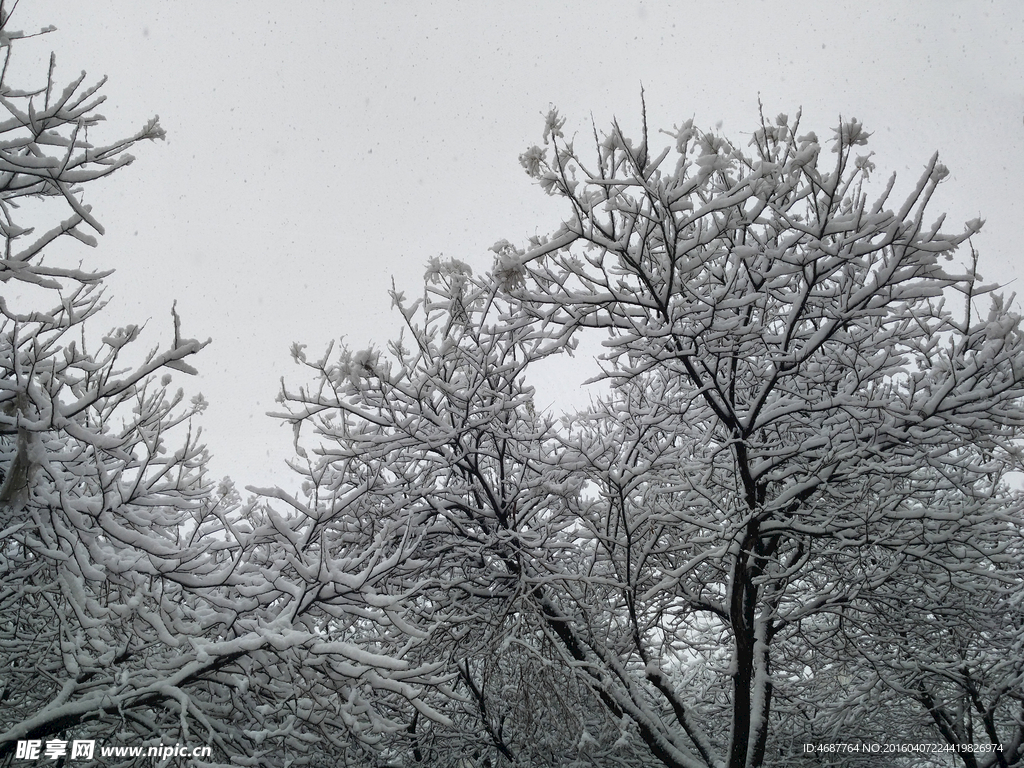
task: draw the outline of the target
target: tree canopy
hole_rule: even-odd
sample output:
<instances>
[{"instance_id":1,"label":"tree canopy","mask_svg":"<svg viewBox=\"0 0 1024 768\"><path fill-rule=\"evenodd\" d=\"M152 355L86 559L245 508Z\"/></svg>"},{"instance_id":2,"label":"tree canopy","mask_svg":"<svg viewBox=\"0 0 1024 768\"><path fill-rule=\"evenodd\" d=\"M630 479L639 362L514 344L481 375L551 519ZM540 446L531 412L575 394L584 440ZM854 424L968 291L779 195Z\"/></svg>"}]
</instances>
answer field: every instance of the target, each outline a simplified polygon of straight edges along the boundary
<instances>
[{"instance_id":1,"label":"tree canopy","mask_svg":"<svg viewBox=\"0 0 1024 768\"><path fill-rule=\"evenodd\" d=\"M243 503L230 481L212 482L196 419L206 400L172 388L173 376L196 372L189 360L207 344L183 337L180 318L170 306L170 346L138 352L143 329L136 325L97 332L104 305L101 286L108 272L61 266L51 253L54 242L73 239L92 247L104 229L83 197L86 188L133 162L129 151L142 141L164 138L156 118L126 139L98 144L102 82L87 86L84 74L61 89L52 57L48 76L38 89L18 90L0 76L0 223L0 282L0 601L0 764L12 764L19 744L54 744L55 759L68 759L68 742L90 739L96 749L174 744L212 747L206 765L284 765L309 756L312 743L324 760L372 749L394 725L364 702L374 690L417 703L419 684L433 683L432 667L413 667L388 645L387 604L361 599L386 564L355 554L334 586L310 582L301 557L293 560L288 523ZM7 9L0 3L3 56L27 36L12 30ZM33 220L48 221L43 230L18 223L29 206ZM150 760L131 756L104 762L134 766ZM350 642L352 626L365 644Z\"/></svg>"},{"instance_id":2,"label":"tree canopy","mask_svg":"<svg viewBox=\"0 0 1024 768\"><path fill-rule=\"evenodd\" d=\"M171 387L207 343L187 338L173 306L165 346L138 352L139 325L98 332L105 272L63 266L43 254L58 239L94 246L103 229L83 196L87 186L128 166L135 145L164 136L155 118L127 139L98 144L100 88L81 77L60 89L52 62L44 85L21 91L0 78L0 282L0 764L13 764L17 744L91 739L102 745L205 744L213 750L194 765L758 767L816 765L1019 765L1024 737L1024 633L1020 440L1024 419L1024 339L1013 303L980 281L972 238L980 221L950 233L926 211L947 170L932 156L904 199L895 201L896 177L876 186L864 126L847 119L825 143L785 115L761 120L745 148L687 121L667 133L663 150L646 131L631 141L615 123L581 153L556 110L520 162L543 190L567 206L564 224L548 236L495 244L489 272L455 259L429 261L421 295L391 294L406 330L383 350L333 345L318 357L293 346L305 383L281 389L279 416L294 430L299 491L265 487L245 501L229 481L213 482L197 419L206 401ZM588 406L561 416L539 409L534 390L549 358L570 354L602 384ZM43 231L18 223L25 202L50 219ZM0 3L6 57L20 39ZM587 338L603 345L598 361L579 354ZM912 746L881 757L868 744ZM143 765L149 758L119 757L111 765Z\"/></svg>"},{"instance_id":3,"label":"tree canopy","mask_svg":"<svg viewBox=\"0 0 1024 768\"><path fill-rule=\"evenodd\" d=\"M533 147L520 161L546 192L566 201L571 214L560 229L521 248L499 241L492 270L480 277L459 260L431 262L422 299L392 295L409 327L387 351L342 349L311 363L313 384L283 395L296 434L309 497L292 508L304 518L368 526L368 547L387 536L406 550L391 589L411 597L407 617L458 679L464 718L497 763L719 766L792 765L822 757L798 753L805 742L918 742L923 731L954 746L965 765L1014 764L1021 755L1020 607L1020 494L1006 478L1018 467L1024 349L1017 316L976 277L974 249L958 269L953 254L981 227L977 220L953 235L925 218L928 201L948 172L933 156L905 201L890 204L895 177L869 202L870 155L856 155L869 136L857 121L843 122L826 145L786 116L760 124L746 151L687 122L668 134L672 144L655 155L646 134L634 144L614 125L588 162L563 135L564 121L552 111L545 128L546 149ZM602 365L593 372L611 386L592 406L559 420L534 408L529 366L552 354L571 353L582 336L596 332L603 338ZM542 670L556 670L570 700L546 702ZM539 723L527 714L540 701L552 715ZM421 753L438 729L409 741Z\"/></svg>"}]
</instances>

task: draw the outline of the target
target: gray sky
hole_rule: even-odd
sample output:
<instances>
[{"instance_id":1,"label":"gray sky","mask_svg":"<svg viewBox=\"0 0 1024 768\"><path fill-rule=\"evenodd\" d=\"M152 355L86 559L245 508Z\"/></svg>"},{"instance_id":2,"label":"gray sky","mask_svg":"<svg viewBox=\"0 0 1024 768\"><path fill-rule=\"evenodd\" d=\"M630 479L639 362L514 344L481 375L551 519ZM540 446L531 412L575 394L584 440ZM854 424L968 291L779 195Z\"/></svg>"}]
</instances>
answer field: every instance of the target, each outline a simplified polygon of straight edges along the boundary
<instances>
[{"instance_id":1,"label":"gray sky","mask_svg":"<svg viewBox=\"0 0 1024 768\"><path fill-rule=\"evenodd\" d=\"M310 357L339 336L354 347L381 346L398 331L387 293L392 278L411 295L417 291L430 256L458 257L482 272L490 266L489 246L503 237L515 243L556 228L565 211L533 185L516 158L540 139L544 112L557 105L582 149L593 119L602 130L617 116L626 133L638 133L642 82L652 131L690 118L743 144L756 125L759 96L769 117L803 108L803 128L826 138L841 116L859 118L871 132L879 182L895 170L902 190L914 182L934 150L951 171L931 210L948 212L947 230L980 215L987 224L975 243L982 253L982 275L1015 286L1021 267L1018 227L1024 220L1024 5L1017 0L997 2L617 2L269 2L78 0L22 0L11 26L28 31L53 23L59 31L16 46L16 84L42 85L49 50L56 50L59 81L108 75L105 127L93 141L114 140L159 113L169 141L137 148L135 165L88 189L86 200L107 230L96 253L79 248L69 258L118 271L108 281L108 325L149 320L145 337L152 345L170 338L170 305L177 299L185 335L214 340L195 363L200 377L176 376L187 392L202 391L211 404L203 421L216 475L230 474L241 485L292 484L282 462L290 455L290 431L268 419L282 377L300 375L287 353L293 340L307 344Z\"/></svg>"}]
</instances>

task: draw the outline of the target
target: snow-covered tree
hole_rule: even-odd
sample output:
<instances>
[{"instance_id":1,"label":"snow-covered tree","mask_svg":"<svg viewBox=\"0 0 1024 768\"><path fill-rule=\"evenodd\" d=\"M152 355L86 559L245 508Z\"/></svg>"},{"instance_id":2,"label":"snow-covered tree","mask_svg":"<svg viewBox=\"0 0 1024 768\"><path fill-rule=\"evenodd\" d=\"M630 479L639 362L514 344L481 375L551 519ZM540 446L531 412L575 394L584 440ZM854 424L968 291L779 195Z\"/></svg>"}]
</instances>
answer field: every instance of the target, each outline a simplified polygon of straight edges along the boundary
<instances>
[{"instance_id":1,"label":"snow-covered tree","mask_svg":"<svg viewBox=\"0 0 1024 768\"><path fill-rule=\"evenodd\" d=\"M1024 341L1017 316L954 254L981 225L950 235L925 219L927 205L947 171L933 156L904 201L890 208L894 177L868 202L870 155L855 154L869 136L855 119L838 126L829 151L784 114L754 131L749 152L685 122L664 151L627 139L617 125L598 144L590 166L563 135L564 121L553 111L544 130L547 149L532 148L520 160L548 193L566 200L572 213L559 231L518 248L502 240L491 273L477 277L460 261L431 262L423 299L392 295L407 321L408 333L385 351L344 349L311 363L314 383L284 395L308 495L288 504L329 540L363 536L364 548L396 563L380 582L394 628L417 640L409 658L445 664L453 680L449 700L431 699L449 721L422 726L412 709L399 702L393 712L409 726L392 745L394 760L435 764L651 765L679 768L871 763L866 755L796 754L793 739L840 741L849 736L911 742L946 739L967 766L1019 762L1021 723L1021 496L1006 479L1019 465L1019 436L1024 424ZM590 407L560 421L537 412L528 378L535 360L575 350L579 337L600 334L606 351L594 375L611 385ZM545 677L570 691L562 701L542 691ZM971 742L999 742L1001 752L979 753ZM893 756L895 765L925 758Z\"/></svg>"},{"instance_id":2,"label":"snow-covered tree","mask_svg":"<svg viewBox=\"0 0 1024 768\"><path fill-rule=\"evenodd\" d=\"M294 348L295 359L312 370L315 384L282 395L296 432L299 458L294 467L305 475L307 496L300 500L276 493L315 532L324 556L310 572L312 582L340 569L335 554L353 547L371 568L384 561L376 588L395 631L417 641L413 658L444 663L451 677L448 693L430 700L449 720L440 727L398 700L395 718L405 715L408 727L388 744L396 765L411 763L450 766L490 759L545 765L572 765L580 724L591 718L608 725L590 690L570 673L542 668L552 649L533 613L514 610L519 600L529 600L530 583L517 572L567 544L557 530L523 543L521 520L548 516L548 496L561 491L538 484L538 467L531 465L554 435L552 424L538 417L521 376L531 361L543 353L544 342L526 342L530 328L514 329L488 324L502 319L494 289L474 283L469 268L458 261L431 262L425 296L409 305L398 292L393 297L408 321L408 335L390 345L389 351L343 349L309 361L301 347ZM520 553L523 546L538 548L532 557Z\"/></svg>"},{"instance_id":3,"label":"snow-covered tree","mask_svg":"<svg viewBox=\"0 0 1024 768\"><path fill-rule=\"evenodd\" d=\"M56 241L73 238L93 247L102 228L81 197L81 188L128 165L133 144L164 136L155 119L129 138L106 145L91 144L86 135L98 124L99 86L85 86L84 75L61 90L54 81L52 58L49 77L39 90L21 91L0 80L0 102L7 116L2 123L0 218L3 246L0 275L5 287L0 302L0 445L2 449L0 599L4 619L0 629L1 751L11 753L14 739L54 736L104 712L118 720L122 692L145 697L130 674L158 658L161 639L181 630L180 582L206 547L191 539L201 531L192 516L207 500L202 471L206 459L190 420L203 403L198 399L189 404L169 389L169 369L191 370L185 360L204 345L176 337L172 348L131 358L141 329L134 325L91 340L82 328L102 310L102 274L43 260L44 251ZM53 207L65 209L64 220L50 220L43 231L19 225L19 212L42 220ZM22 34L11 30L6 8L2 20L5 60ZM168 374L160 383L152 377L163 368Z\"/></svg>"},{"instance_id":4,"label":"snow-covered tree","mask_svg":"<svg viewBox=\"0 0 1024 768\"><path fill-rule=\"evenodd\" d=\"M0 2L0 106L6 116L0 122L0 456L0 764L13 764L17 743L95 740L97 753L102 746L210 745L214 752L205 765L345 764L348 754L366 754L395 725L366 705L368 691L389 695L434 716L419 700L419 685L436 683L432 668L410 664L386 639L387 606L373 593L375 571L389 567L380 557L359 551L348 561L332 550L339 572L307 571L316 541L299 541L290 522L242 501L230 482L211 483L196 418L206 403L171 387L174 374L195 372L189 361L206 343L182 337L180 318L171 307L166 330L174 339L165 349L137 350L142 328L133 325L100 333L103 272L62 265L59 245L72 239L93 247L102 227L83 198L85 188L132 163L131 147L164 135L155 118L127 139L101 144L100 84L87 85L84 74L62 89L56 82L53 58L43 86L20 91L5 80L13 44L28 36L12 30L7 6ZM124 758L120 764L149 764L149 758Z\"/></svg>"},{"instance_id":5,"label":"snow-covered tree","mask_svg":"<svg viewBox=\"0 0 1024 768\"><path fill-rule=\"evenodd\" d=\"M514 292L526 313L562 329L563 338L591 328L606 330L610 379L647 392L653 425L662 430L672 415L685 420L661 440L689 443L675 460L678 476L658 485L694 525L687 533L699 539L657 584L675 608L720 625L731 653L721 684L728 692L729 741L716 748L730 766L759 763L771 732L769 712L785 704L787 672L772 647L789 644L806 621L819 614L853 618L881 607L915 606L918 631L936 616L956 616L985 645L974 621L957 608L957 593L984 593L989 615L1002 616L1020 585L1020 496L1004 484L1005 472L1018 466L1024 345L1017 317L997 296L979 317L980 286L973 257L965 270L948 270L955 249L981 225L971 221L961 234L947 235L924 218L928 202L947 171L933 156L909 196L894 210L887 207L895 176L871 204L862 186L873 167L870 156L854 154L869 136L856 120L841 123L824 158L814 133L803 134L783 115L754 132L749 155L715 135L695 131L689 122L671 134L676 145L652 158L645 135L636 148L616 129L599 144L595 169L587 169L561 134L561 120L552 113L546 131L555 157L533 170L544 187L570 201L575 214L550 241L521 256L526 286ZM873 619L868 634L893 649L906 637ZM1019 742L1019 713L1013 711L1000 738L1010 754ZM1011 699L1020 700L1020 675L1013 672L1000 679ZM704 751L681 715L686 749ZM926 668L938 662L926 652L916 663ZM643 458L637 478L651 478ZM908 644L911 657L928 646ZM675 167L662 168L674 150ZM663 389L643 383L654 376Z\"/></svg>"}]
</instances>

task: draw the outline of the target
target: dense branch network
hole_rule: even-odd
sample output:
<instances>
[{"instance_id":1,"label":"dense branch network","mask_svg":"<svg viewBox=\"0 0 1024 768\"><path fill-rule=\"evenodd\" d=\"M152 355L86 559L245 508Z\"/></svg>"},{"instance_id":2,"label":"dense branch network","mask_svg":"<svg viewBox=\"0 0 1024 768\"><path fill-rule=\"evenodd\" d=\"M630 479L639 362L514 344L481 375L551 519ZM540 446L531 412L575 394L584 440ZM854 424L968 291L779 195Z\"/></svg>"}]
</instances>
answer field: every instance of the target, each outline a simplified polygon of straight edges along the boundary
<instances>
[{"instance_id":1,"label":"dense branch network","mask_svg":"<svg viewBox=\"0 0 1024 768\"><path fill-rule=\"evenodd\" d=\"M934 156L904 202L890 209L894 179L868 204L869 157L854 154L869 136L855 120L837 128L829 162L817 137L783 115L755 131L749 154L687 123L669 134L674 144L655 156L646 137L635 147L617 126L598 142L593 166L580 159L554 111L547 120L546 149L532 148L520 160L546 191L567 201L573 215L549 238L537 237L524 249L499 241L492 272L478 277L461 261L432 261L423 298L411 303L395 292L408 332L386 351L344 349L311 363L314 385L284 394L310 496L300 513L326 527L361 525L372 548L400 541L403 554L388 578L416 632L430 638L417 652L448 665L457 678L453 699L440 703L453 726L414 728L414 753L436 761L467 742L489 745L491 760L583 765L594 749L607 764L742 767L814 760L792 749L813 739L902 738L931 725L967 766L1012 764L1020 758L1020 664L1006 655L1020 637L1020 500L1005 480L1017 464L1024 357L1019 321L996 297L986 317L974 306L987 289L969 269L951 272L945 264L981 223L952 236L924 220L927 204L947 172ZM529 379L534 364L552 354L572 353L580 336L604 334L603 374L610 392L562 423L535 411ZM558 748L522 715L527 702L543 699L527 668L557 669L578 685L571 704L551 704ZM960 640L956 652L936 656L935 622ZM1000 751L983 755L969 745L983 733Z\"/></svg>"}]
</instances>

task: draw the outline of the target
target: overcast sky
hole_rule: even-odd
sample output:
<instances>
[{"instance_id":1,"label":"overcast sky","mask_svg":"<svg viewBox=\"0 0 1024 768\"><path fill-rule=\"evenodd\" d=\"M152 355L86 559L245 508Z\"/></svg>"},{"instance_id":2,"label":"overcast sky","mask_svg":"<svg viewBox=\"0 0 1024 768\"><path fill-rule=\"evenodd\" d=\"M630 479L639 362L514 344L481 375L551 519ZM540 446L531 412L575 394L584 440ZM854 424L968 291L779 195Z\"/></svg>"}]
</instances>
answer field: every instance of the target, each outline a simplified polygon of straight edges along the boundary
<instances>
[{"instance_id":1,"label":"overcast sky","mask_svg":"<svg viewBox=\"0 0 1024 768\"><path fill-rule=\"evenodd\" d=\"M21 0L11 26L27 32L52 23L58 31L16 46L15 73L23 87L42 84L49 50L57 52L58 80L108 75L105 127L92 140L114 140L159 114L169 141L136 148L136 164L87 190L86 200L107 230L97 251L75 250L88 267L117 269L108 282L108 325L147 321L150 344L170 338L170 305L177 300L185 335L214 340L195 363L199 377L175 376L188 392L201 391L211 403L203 422L216 476L228 474L241 484L291 483L282 463L290 454L290 432L263 415L274 407L280 377L300 374L287 353L293 340L307 344L310 354L340 336L353 347L382 346L399 328L387 294L391 281L415 294L430 256L456 257L485 272L493 243L552 231L566 212L534 186L518 163L518 154L541 140L544 113L555 104L568 119L565 131L589 136L591 117L602 130L617 116L627 134L638 129L642 82L652 131L690 118L743 144L758 122L758 98L770 117L803 109L803 127L825 138L841 116L859 118L871 132L878 178L895 171L905 190L935 150L951 171L931 210L949 212L948 230L980 215L988 222L975 243L982 253L982 275L1012 285L1021 273L1020 227L1024 221L1024 4L1018 2L662 2L282 2Z\"/></svg>"}]
</instances>

